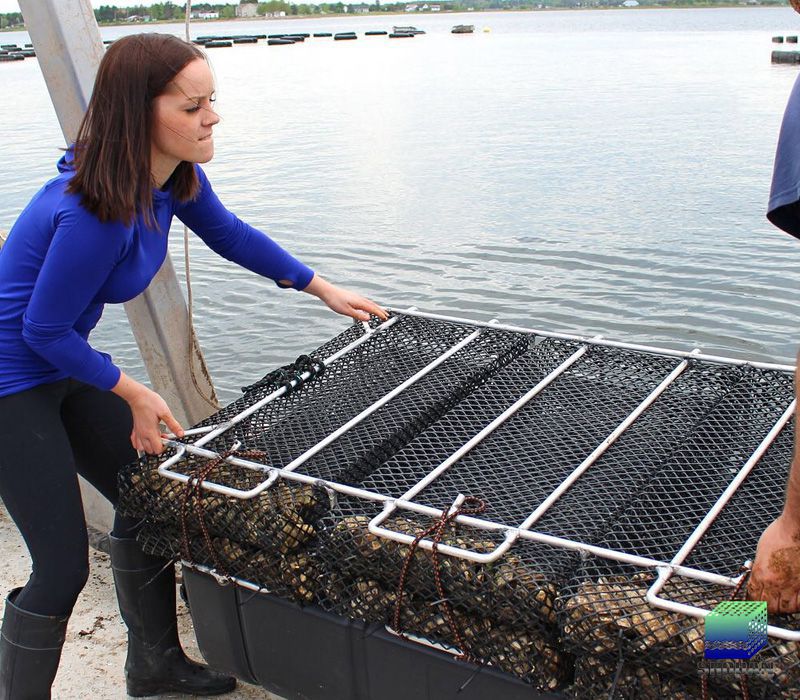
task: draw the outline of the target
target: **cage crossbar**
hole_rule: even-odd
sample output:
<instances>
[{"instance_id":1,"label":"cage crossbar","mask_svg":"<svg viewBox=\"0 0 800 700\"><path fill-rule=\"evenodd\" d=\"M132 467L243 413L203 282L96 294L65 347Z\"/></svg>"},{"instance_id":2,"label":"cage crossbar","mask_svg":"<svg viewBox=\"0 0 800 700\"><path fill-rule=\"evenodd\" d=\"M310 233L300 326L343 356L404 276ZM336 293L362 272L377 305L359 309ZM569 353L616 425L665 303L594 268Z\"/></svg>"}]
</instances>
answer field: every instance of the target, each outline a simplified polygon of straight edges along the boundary
<instances>
[{"instance_id":1,"label":"cage crossbar","mask_svg":"<svg viewBox=\"0 0 800 700\"><path fill-rule=\"evenodd\" d=\"M586 354L588 346L584 345L575 352L533 387L430 472L396 501L388 503L382 512L369 522L369 531L373 534L395 541L401 541L402 534L381 525L395 511L397 502L409 501L422 491L446 471L496 430ZM464 548L462 551L469 554L470 559L487 563L495 560L504 555L513 542L513 538L510 536L490 553L481 554ZM430 550L434 546L430 540L422 539L419 544L424 548ZM459 548L447 547L454 551Z\"/></svg>"},{"instance_id":2,"label":"cage crossbar","mask_svg":"<svg viewBox=\"0 0 800 700\"><path fill-rule=\"evenodd\" d=\"M678 612L695 617L703 618L711 612L707 609L673 601L659 595L663 588L676 572L675 566L682 564L756 465L784 427L790 421L796 410L796 398L790 404L723 492L670 562L670 567L659 567L657 579L648 590L646 598L651 605L670 611ZM785 640L800 641L800 632L769 625L768 634Z\"/></svg>"},{"instance_id":3,"label":"cage crossbar","mask_svg":"<svg viewBox=\"0 0 800 700\"><path fill-rule=\"evenodd\" d=\"M685 370L689 365L689 359L683 359L658 385L562 482L545 499L521 525L515 533L510 533L492 552L480 553L464 548L449 548L451 554L459 549L468 554L471 560L483 563L491 563L504 556L518 538L519 532L530 529L559 499L608 449L640 415L646 411ZM401 501L409 501L441 474L554 380L586 352L588 346L583 346L542 381L435 469L425 478L401 497ZM397 541L408 543L405 535L381 525L398 506L388 503L383 512L372 519L368 528L373 534ZM418 545L430 551L434 548L430 539L421 539ZM699 354L699 349L690 354Z\"/></svg>"},{"instance_id":4,"label":"cage crossbar","mask_svg":"<svg viewBox=\"0 0 800 700\"><path fill-rule=\"evenodd\" d=\"M609 435L581 464L576 467L573 471L536 509L520 526L521 531L530 529L553 505L608 449L640 415L646 411L685 370L689 365L689 360L684 358L659 384Z\"/></svg>"},{"instance_id":5,"label":"cage crossbar","mask_svg":"<svg viewBox=\"0 0 800 700\"><path fill-rule=\"evenodd\" d=\"M233 417L228 421L214 428L194 444L200 446L209 442L271 402L282 396L304 381L311 377L311 372L305 370L287 384L266 396ZM402 317L398 315L390 318L373 329L364 324L365 333L354 341L321 361L324 366L328 366L369 340L376 333L384 331L394 325ZM410 312L411 308L405 311Z\"/></svg>"},{"instance_id":6,"label":"cage crossbar","mask_svg":"<svg viewBox=\"0 0 800 700\"><path fill-rule=\"evenodd\" d=\"M348 431L363 421L405 390L433 371L451 357L476 339L483 333L483 329L477 329L376 401L286 465L283 470L292 471L306 462ZM188 446L184 445L184 450L177 453L158 468L159 474L185 483L188 481L196 485L197 480L184 474L171 470L172 466L180 461L188 450ZM278 477L277 472L272 472L265 481L249 490L234 489L226 486L224 494L243 499L251 499L268 489ZM201 445L208 440L208 435L196 443L192 447ZM208 488L212 482L203 481L200 485L204 488ZM222 485L213 484L218 487Z\"/></svg>"}]
</instances>

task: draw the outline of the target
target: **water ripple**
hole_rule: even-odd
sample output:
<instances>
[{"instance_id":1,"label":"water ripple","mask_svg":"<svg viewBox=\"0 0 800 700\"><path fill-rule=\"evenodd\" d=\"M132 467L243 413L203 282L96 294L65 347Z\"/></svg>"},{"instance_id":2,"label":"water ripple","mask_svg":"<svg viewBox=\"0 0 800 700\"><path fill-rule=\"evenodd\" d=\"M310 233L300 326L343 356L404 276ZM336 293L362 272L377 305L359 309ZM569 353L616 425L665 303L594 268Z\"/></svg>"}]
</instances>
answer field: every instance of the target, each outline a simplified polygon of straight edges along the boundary
<instances>
[{"instance_id":1,"label":"water ripple","mask_svg":"<svg viewBox=\"0 0 800 700\"><path fill-rule=\"evenodd\" d=\"M769 66L770 36L795 27L790 8L744 9L473 14L476 24L492 26L492 33L456 38L448 33L451 17L419 17L429 34L410 41L309 42L285 52L261 44L212 53L223 119L217 130L217 157L205 168L222 200L243 218L260 227L334 282L351 286L383 302L555 330L760 359L791 362L798 346L799 243L771 228L764 218L776 134L796 69ZM196 326L221 395L227 400L267 369L291 360L338 331L347 323L306 295L281 290L216 256L194 237L191 246ZM0 169L5 194L0 203L0 229L7 229L40 183L51 176L63 141L35 60L1 67L7 94L14 95L14 109L0 111L0 129L7 147ZM109 308L94 340L141 380L145 375L122 309ZM374 17L227 24L229 31L374 28ZM174 226L171 243L176 268L183 281L181 227ZM134 29L118 28L104 32L118 36Z\"/></svg>"}]
</instances>

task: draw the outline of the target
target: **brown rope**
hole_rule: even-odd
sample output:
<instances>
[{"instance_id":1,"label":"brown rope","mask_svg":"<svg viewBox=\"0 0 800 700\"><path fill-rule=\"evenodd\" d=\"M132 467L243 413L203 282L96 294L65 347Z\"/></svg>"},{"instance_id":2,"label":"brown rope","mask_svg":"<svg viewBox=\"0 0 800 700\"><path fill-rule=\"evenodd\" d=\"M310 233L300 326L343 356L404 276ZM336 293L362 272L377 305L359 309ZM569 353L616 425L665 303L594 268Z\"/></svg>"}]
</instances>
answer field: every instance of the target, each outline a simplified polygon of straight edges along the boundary
<instances>
[{"instance_id":1,"label":"brown rope","mask_svg":"<svg viewBox=\"0 0 800 700\"><path fill-rule=\"evenodd\" d=\"M730 597L730 600L736 600L749 577L751 572L751 569L747 567L742 567L742 575L739 582ZM749 683L747 673L742 673L740 680L743 700L750 700Z\"/></svg>"},{"instance_id":2,"label":"brown rope","mask_svg":"<svg viewBox=\"0 0 800 700\"><path fill-rule=\"evenodd\" d=\"M742 567L740 571L743 574L728 599L729 600L736 600L747 581L751 572L750 568L746 567ZM743 700L750 700L749 683L747 673L742 673L740 678L741 688ZM709 700L708 685L708 674L704 672L701 676L701 700Z\"/></svg>"},{"instance_id":3,"label":"brown rope","mask_svg":"<svg viewBox=\"0 0 800 700\"><path fill-rule=\"evenodd\" d=\"M263 451L255 450L239 451L231 449L211 460L191 477L185 486L181 503L180 513L182 537L181 545L183 558L187 561L192 561L189 533L188 520L189 505L194 500L194 512L199 524L203 540L209 552L215 569L222 576L228 576L227 571L220 558L213 543L205 521L205 508L202 496L202 482L206 480L214 469L221 465L229 457L235 455L243 458L258 459L267 456Z\"/></svg>"},{"instance_id":4,"label":"brown rope","mask_svg":"<svg viewBox=\"0 0 800 700\"><path fill-rule=\"evenodd\" d=\"M437 603L442 609L458 646L463 651L457 658L469 661L475 661L467 651L464 638L454 616L452 606L448 599L442 582L438 548L447 527L459 514L477 515L485 511L486 505L482 499L475 497L469 496L464 499L462 504L451 513L443 512L439 519L433 525L417 535L411 544L403 565L397 589L397 598L393 618L393 627L398 633L402 633L401 624L401 612L407 578L414 555L421 540L429 535L433 534L432 555L434 581L439 599Z\"/></svg>"},{"instance_id":5,"label":"brown rope","mask_svg":"<svg viewBox=\"0 0 800 700\"><path fill-rule=\"evenodd\" d=\"M751 571L750 567L743 567L739 570L742 575L739 582L734 589L729 599L730 600L736 600L745 584L749 578Z\"/></svg>"}]
</instances>

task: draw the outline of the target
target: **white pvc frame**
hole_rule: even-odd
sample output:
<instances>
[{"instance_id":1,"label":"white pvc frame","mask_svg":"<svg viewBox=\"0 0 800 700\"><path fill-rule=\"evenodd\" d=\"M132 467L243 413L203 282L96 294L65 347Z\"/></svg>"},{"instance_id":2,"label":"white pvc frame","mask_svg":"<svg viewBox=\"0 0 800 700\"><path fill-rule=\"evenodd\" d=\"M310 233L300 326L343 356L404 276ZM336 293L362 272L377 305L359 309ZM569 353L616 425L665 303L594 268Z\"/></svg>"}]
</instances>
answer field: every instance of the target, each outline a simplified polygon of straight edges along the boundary
<instances>
[{"instance_id":1,"label":"white pvc frame","mask_svg":"<svg viewBox=\"0 0 800 700\"><path fill-rule=\"evenodd\" d=\"M229 464L266 473L268 478L247 492L205 480L199 484L203 489L244 500L251 499L268 489L279 477L295 482L321 485L334 492L382 504L384 510L369 522L369 532L407 545L415 541L412 536L383 527L382 523L399 508L436 518L442 517L444 511L413 501L415 497L576 362L594 345L646 352L681 360L652 392L609 435L592 453L565 478L522 524L515 526L466 515L457 515L455 521L470 527L505 534L504 540L491 552L479 552L441 544L437 547L440 552L479 563L491 563L502 557L521 538L657 571L658 577L645 596L648 602L655 607L699 618L705 617L709 610L668 600L659 595L669 579L675 575L729 587L737 586L743 576L730 577L685 566L685 560L753 468L794 414L796 402L792 401L782 415L675 556L668 562L534 531L530 529L552 506L602 455L622 434L680 375L692 360L788 372L795 371L792 365L756 362L705 354L696 349L688 352L545 331L421 312L413 308L394 311L398 314L373 329L363 323L366 334L322 361L327 367L377 334L389 328L404 315L472 326L475 331L283 468L279 468L232 456L225 458ZM475 339L485 327L584 343L577 351L405 493L397 498L327 480L318 479L295 471L298 467ZM168 439L164 442L178 451L158 467L158 473L167 478L195 486L197 479L173 469L188 453L215 460L221 456L203 446L272 401L285 394L288 389L281 387L223 424L186 431L186 435L203 435L191 445ZM768 634L785 640L800 641L800 632L769 626ZM246 589L262 591L261 587L239 579L231 579ZM432 541L423 538L418 546L430 550L435 546ZM463 502L464 494L458 494L448 514ZM305 371L293 386L312 375Z\"/></svg>"}]
</instances>

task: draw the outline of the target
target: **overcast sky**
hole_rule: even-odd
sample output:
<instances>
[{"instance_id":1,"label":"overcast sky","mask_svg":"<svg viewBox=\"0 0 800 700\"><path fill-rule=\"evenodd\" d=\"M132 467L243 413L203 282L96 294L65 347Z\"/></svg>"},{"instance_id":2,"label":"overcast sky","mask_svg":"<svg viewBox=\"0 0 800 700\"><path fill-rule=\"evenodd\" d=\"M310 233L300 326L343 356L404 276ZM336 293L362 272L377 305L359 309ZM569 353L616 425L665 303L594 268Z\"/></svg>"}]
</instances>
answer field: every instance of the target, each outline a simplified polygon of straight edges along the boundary
<instances>
[{"instance_id":1,"label":"overcast sky","mask_svg":"<svg viewBox=\"0 0 800 700\"><path fill-rule=\"evenodd\" d=\"M98 8L101 5L115 5L118 7L127 7L135 5L149 5L159 0L91 0L91 3L94 8ZM17 0L0 0L0 13L19 12L19 5ZM183 5L186 0L173 0L174 4L179 5ZM223 3L226 0L218 0ZM230 3L234 0L228 0Z\"/></svg>"}]
</instances>

